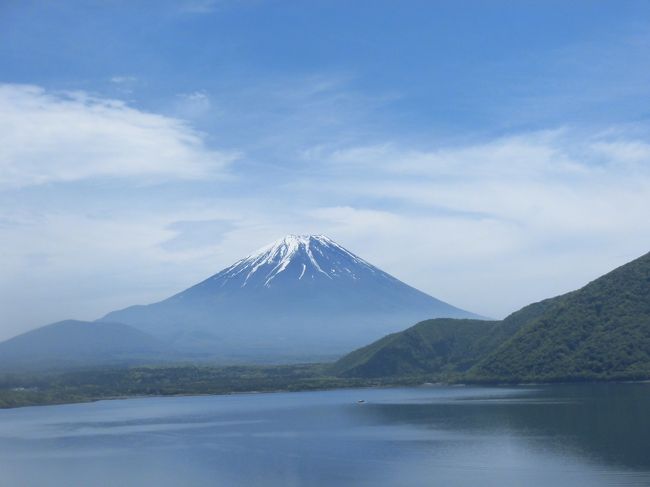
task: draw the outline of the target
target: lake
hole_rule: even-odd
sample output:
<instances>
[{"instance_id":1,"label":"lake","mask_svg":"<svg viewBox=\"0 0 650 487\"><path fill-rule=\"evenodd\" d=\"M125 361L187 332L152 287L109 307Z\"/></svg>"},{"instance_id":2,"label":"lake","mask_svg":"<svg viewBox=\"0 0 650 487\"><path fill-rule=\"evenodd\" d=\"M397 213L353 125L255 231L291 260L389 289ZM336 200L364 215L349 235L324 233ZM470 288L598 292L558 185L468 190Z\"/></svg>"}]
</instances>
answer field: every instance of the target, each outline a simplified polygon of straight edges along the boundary
<instances>
[{"instance_id":1,"label":"lake","mask_svg":"<svg viewBox=\"0 0 650 487\"><path fill-rule=\"evenodd\" d=\"M270 486L527 486L650 486L650 384L586 384L503 388L489 387L435 387L338 390L314 392L130 399L83 404L26 408L0 411L0 485L5 486Z\"/></svg>"}]
</instances>

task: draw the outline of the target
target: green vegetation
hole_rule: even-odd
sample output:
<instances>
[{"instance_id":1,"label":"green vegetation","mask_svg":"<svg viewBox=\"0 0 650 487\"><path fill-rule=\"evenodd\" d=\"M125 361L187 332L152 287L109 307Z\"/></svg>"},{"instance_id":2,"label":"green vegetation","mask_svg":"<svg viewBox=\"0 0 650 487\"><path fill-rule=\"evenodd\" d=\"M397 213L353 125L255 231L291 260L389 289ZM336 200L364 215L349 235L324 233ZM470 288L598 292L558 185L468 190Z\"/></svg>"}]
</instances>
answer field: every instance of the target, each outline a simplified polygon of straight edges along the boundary
<instances>
[{"instance_id":1,"label":"green vegetation","mask_svg":"<svg viewBox=\"0 0 650 487\"><path fill-rule=\"evenodd\" d=\"M340 359L331 369L333 374L344 377L364 377L368 378L416 375L428 373L440 373L463 372L476 362L476 357L483 355L487 339L497 323L492 321L444 319L435 319L422 322L402 332L389 335Z\"/></svg>"},{"instance_id":2,"label":"green vegetation","mask_svg":"<svg viewBox=\"0 0 650 487\"><path fill-rule=\"evenodd\" d=\"M437 380L453 377L459 378L461 373L466 372L482 358L496 349L530 320L539 316L549 305L549 300L526 307L501 321L442 319L434 319L421 322L402 332L391 334L367 346L348 354L335 363L330 370L335 375L343 377L400 377L416 375L434 374Z\"/></svg>"},{"instance_id":3,"label":"green vegetation","mask_svg":"<svg viewBox=\"0 0 650 487\"><path fill-rule=\"evenodd\" d=\"M320 364L265 366L229 366L225 367L180 365L176 366L113 368L100 368L42 373L9 373L0 375L0 408L34 405L57 404L139 396L157 396L221 394L244 392L297 391L352 387L376 386L421 383L420 378L404 378L400 380L338 378L327 374L327 366Z\"/></svg>"},{"instance_id":4,"label":"green vegetation","mask_svg":"<svg viewBox=\"0 0 650 487\"><path fill-rule=\"evenodd\" d=\"M650 253L594 281L578 291L530 305L498 322L485 322L474 320L431 320L420 323L402 332L385 337L340 359L332 368L333 373L345 377L399 377L428 374L436 378L451 374L452 379L468 382L531 382L605 380L638 380L650 378Z\"/></svg>"},{"instance_id":5,"label":"green vegetation","mask_svg":"<svg viewBox=\"0 0 650 487\"><path fill-rule=\"evenodd\" d=\"M598 279L577 291L552 299L544 313L525 324L519 331L492 353L484 358L473 368L468 376L470 380L485 381L501 380L513 382L593 380L634 380L650 378L650 253L621 267Z\"/></svg>"}]
</instances>

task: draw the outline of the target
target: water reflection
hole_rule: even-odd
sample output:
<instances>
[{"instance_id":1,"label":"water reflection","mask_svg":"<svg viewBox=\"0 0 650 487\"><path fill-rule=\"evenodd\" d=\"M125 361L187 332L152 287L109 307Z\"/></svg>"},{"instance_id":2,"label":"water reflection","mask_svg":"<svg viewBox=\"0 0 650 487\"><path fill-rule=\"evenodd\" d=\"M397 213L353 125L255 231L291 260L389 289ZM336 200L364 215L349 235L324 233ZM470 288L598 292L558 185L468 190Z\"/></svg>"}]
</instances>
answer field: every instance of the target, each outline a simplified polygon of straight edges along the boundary
<instances>
[{"instance_id":1,"label":"water reflection","mask_svg":"<svg viewBox=\"0 0 650 487\"><path fill-rule=\"evenodd\" d=\"M447 401L433 399L428 402L411 402L375 405L371 412L381 417L380 421L395 424L412 424L424 428L449 430L469 434L512 436L530 443L531 447L554 448L578 452L592 460L618 466L650 470L650 414L650 384L582 384L569 385L539 386L529 390L496 389Z\"/></svg>"},{"instance_id":2,"label":"water reflection","mask_svg":"<svg viewBox=\"0 0 650 487\"><path fill-rule=\"evenodd\" d=\"M432 486L475 485L489 486L650 485L650 459L646 447L650 433L650 384L610 385L548 386L524 388L432 388L349 390L306 393L144 399L0 411L0 485L303 485L373 485Z\"/></svg>"}]
</instances>

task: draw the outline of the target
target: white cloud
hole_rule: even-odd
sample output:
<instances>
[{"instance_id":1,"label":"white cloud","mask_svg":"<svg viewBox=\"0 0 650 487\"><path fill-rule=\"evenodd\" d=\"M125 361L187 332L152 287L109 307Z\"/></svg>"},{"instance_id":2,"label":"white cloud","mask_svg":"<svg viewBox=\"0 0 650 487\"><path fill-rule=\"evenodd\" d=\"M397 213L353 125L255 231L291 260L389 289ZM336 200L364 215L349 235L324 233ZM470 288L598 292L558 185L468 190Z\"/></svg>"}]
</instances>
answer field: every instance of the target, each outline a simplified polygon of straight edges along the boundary
<instances>
[{"instance_id":1,"label":"white cloud","mask_svg":"<svg viewBox=\"0 0 650 487\"><path fill-rule=\"evenodd\" d=\"M319 166L320 180L304 178L293 186L304 193L320 194L324 207L309 214L372 261L382 264L388 271L434 295L486 315L501 316L535 300L572 290L616 266L649 251L650 229L646 224L650 200L650 149L642 138L616 130L591 134L562 129L500 138L485 142L419 151L391 143L328 151L322 147L302 153L307 161ZM327 205L326 201L341 202L338 206Z\"/></svg>"},{"instance_id":2,"label":"white cloud","mask_svg":"<svg viewBox=\"0 0 650 487\"><path fill-rule=\"evenodd\" d=\"M640 140L619 138L612 140L600 135L582 135L564 131L551 131L503 138L479 144L426 151L418 151L387 145L362 147L334 151L328 155L321 152L318 157L330 165L332 177L337 178L342 173L348 173L346 184L340 190L353 190L359 195L400 201L425 208L442 210L475 219L481 217L516 223L530 230L536 228L555 239L563 233L619 231L624 227L632 230L642 218L650 204L650 145Z\"/></svg>"},{"instance_id":3,"label":"white cloud","mask_svg":"<svg viewBox=\"0 0 650 487\"><path fill-rule=\"evenodd\" d=\"M479 143L425 150L406 149L393 144L373 145L336 150L327 156L328 162L375 169L387 173L438 178L460 178L464 180L515 178L528 178L546 175L567 175L583 172L590 161L575 159L570 151L575 150L575 139L563 146L564 138L568 138L567 130L553 130L506 137Z\"/></svg>"},{"instance_id":4,"label":"white cloud","mask_svg":"<svg viewBox=\"0 0 650 487\"><path fill-rule=\"evenodd\" d=\"M184 207L174 211L139 210L134 208L102 217L88 215L81 208L78 212L50 210L9 212L4 209L0 212L0 253L3 257L0 261L0 341L28 328L67 318L96 319L109 311L138 303L147 303L167 297L207 277L221 266L218 234L212 242L194 242L194 247L186 247L182 239L194 220L198 226L203 222L219 221L228 222L231 217L229 211L213 210L196 211L193 207ZM229 254L223 261L224 265L233 257Z\"/></svg>"},{"instance_id":5,"label":"white cloud","mask_svg":"<svg viewBox=\"0 0 650 487\"><path fill-rule=\"evenodd\" d=\"M301 159L291 159L293 147L279 146L293 170L283 170L275 180L263 154L254 167L234 166L237 176L228 185L200 186L197 192L191 184L174 186L173 195L160 187L133 190L123 204L109 191L70 199L58 198L54 207L43 208L39 199L0 211L0 255L0 291L6 302L0 303L0 322L17 324L13 330L0 330L0 336L62 317L94 318L111 309L163 298L212 274L257 248L287 233L326 233L351 250L408 283L453 304L490 316L500 317L528 303L575 288L648 250L650 228L645 224L650 203L650 151L641 132L616 128L607 132L587 133L564 128L459 145L417 149L397 141L374 145L350 146L346 149L302 146ZM45 108L72 104L75 112L92 112L88 119L125 119L125 112L188 129L174 120L78 96L49 95L38 90L29 99L46 99ZM189 173L168 158L163 174L142 172L137 180L157 177L191 179L197 174L221 174L226 165L201 164ZM194 132L189 133L199 141L187 151L203 155L208 153ZM155 154L167 143L158 140ZM90 177L104 176L95 169ZM66 195L77 187L66 186ZM119 177L132 173L120 170ZM26 219L21 213L34 213Z\"/></svg>"},{"instance_id":6,"label":"white cloud","mask_svg":"<svg viewBox=\"0 0 650 487\"><path fill-rule=\"evenodd\" d=\"M217 177L224 174L228 165L238 157L237 153L210 150L205 144L202 135L180 120L135 109L120 101L95 97L83 92L53 93L36 86L0 84L0 187L16 187L103 177L120 178L137 178L141 181L152 181L172 179L191 179Z\"/></svg>"}]
</instances>

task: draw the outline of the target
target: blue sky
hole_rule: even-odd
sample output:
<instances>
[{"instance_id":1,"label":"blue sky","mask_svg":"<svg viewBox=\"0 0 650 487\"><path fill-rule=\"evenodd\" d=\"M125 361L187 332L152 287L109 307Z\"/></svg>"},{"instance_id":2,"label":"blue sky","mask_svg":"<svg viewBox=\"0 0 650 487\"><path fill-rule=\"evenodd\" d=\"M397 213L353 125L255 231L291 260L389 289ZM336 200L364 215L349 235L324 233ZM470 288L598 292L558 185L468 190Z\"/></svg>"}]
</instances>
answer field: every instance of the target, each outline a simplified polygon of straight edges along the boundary
<instances>
[{"instance_id":1,"label":"blue sky","mask_svg":"<svg viewBox=\"0 0 650 487\"><path fill-rule=\"evenodd\" d=\"M189 0L146 2L7 1L0 4L0 153L0 339L41 324L68 317L94 319L115 308L157 300L186 287L286 233L324 233L383 269L435 296L483 315L501 317L525 304L575 288L606 271L650 250L647 214L650 207L650 3L641 1L492 1L386 2Z\"/></svg>"}]
</instances>

